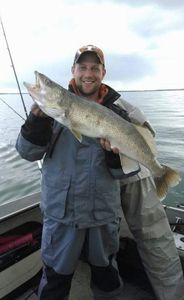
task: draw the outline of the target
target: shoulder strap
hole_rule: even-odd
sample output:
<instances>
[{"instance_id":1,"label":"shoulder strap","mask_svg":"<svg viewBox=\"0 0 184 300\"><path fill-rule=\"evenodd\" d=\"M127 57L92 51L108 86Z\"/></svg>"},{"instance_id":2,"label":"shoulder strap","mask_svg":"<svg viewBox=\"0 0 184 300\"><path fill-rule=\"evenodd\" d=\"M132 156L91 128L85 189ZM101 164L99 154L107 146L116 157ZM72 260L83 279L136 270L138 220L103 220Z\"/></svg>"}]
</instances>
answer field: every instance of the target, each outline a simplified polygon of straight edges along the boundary
<instances>
[{"instance_id":1,"label":"shoulder strap","mask_svg":"<svg viewBox=\"0 0 184 300\"><path fill-rule=\"evenodd\" d=\"M120 106L114 103L113 103L108 106L107 107L112 110L126 120L130 122L131 122L131 121L126 110Z\"/></svg>"}]
</instances>

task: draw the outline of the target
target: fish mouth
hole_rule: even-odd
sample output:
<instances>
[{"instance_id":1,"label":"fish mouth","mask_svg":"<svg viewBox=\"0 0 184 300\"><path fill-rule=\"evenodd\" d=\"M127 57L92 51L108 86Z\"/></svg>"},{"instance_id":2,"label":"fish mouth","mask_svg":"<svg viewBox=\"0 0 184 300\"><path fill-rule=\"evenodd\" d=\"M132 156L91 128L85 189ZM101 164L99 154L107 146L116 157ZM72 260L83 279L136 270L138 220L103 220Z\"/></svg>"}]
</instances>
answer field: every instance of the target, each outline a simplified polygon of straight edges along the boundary
<instances>
[{"instance_id":1,"label":"fish mouth","mask_svg":"<svg viewBox=\"0 0 184 300\"><path fill-rule=\"evenodd\" d=\"M38 90L41 88L41 85L39 73L40 72L36 71L34 72L35 76L35 84L31 84L27 82L23 82L24 86L27 88L29 92L33 91Z\"/></svg>"},{"instance_id":2,"label":"fish mouth","mask_svg":"<svg viewBox=\"0 0 184 300\"><path fill-rule=\"evenodd\" d=\"M35 80L36 82L35 86L38 90L39 89L42 87L41 77L40 79L40 73L37 71L34 72L35 76Z\"/></svg>"},{"instance_id":3,"label":"fish mouth","mask_svg":"<svg viewBox=\"0 0 184 300\"><path fill-rule=\"evenodd\" d=\"M34 72L35 76L35 82L36 82L34 86L37 90L41 90L45 88L43 75L37 71Z\"/></svg>"},{"instance_id":4,"label":"fish mouth","mask_svg":"<svg viewBox=\"0 0 184 300\"><path fill-rule=\"evenodd\" d=\"M35 78L36 84L34 85L38 88L40 88L41 87L40 82L39 72L37 71L34 72L35 76Z\"/></svg>"}]
</instances>

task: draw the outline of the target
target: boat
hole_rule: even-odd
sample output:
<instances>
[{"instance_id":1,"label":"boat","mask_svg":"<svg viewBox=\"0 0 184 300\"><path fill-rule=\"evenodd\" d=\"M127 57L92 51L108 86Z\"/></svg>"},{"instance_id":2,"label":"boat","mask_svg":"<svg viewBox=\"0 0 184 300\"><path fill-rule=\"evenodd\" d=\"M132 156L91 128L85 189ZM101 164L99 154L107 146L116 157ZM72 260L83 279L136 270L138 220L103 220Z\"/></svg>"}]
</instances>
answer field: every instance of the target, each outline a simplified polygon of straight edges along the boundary
<instances>
[{"instance_id":1,"label":"boat","mask_svg":"<svg viewBox=\"0 0 184 300\"><path fill-rule=\"evenodd\" d=\"M42 223L42 217L39 205L40 203L40 193L38 192L24 197L15 201L9 202L1 205L0 214L0 299L5 300L13 300L18 299L22 300L29 299L37 299L36 293L41 275L42 264L40 254ZM120 246L117 258L120 272L127 287L127 300L135 299L132 293L140 292L144 296L140 300L145 299L149 300L154 299L154 294L146 274L137 250L136 244L128 229L124 219L122 225L125 230L120 235ZM175 242L181 261L184 271L184 205L179 205L179 207L175 207L163 205L173 232ZM70 299L73 300L91 299L89 285L89 272L87 264L81 259L72 283L71 295ZM75 297L82 292L82 296ZM145 297L145 293L150 296ZM82 291L80 290L82 285Z\"/></svg>"},{"instance_id":2,"label":"boat","mask_svg":"<svg viewBox=\"0 0 184 300\"><path fill-rule=\"evenodd\" d=\"M39 208L40 194L36 193L22 198L16 201L3 204L0 210L0 299L15 299L17 289L20 291L24 284L35 278L39 273L42 267L42 264L40 258L40 246L42 222Z\"/></svg>"},{"instance_id":3,"label":"boat","mask_svg":"<svg viewBox=\"0 0 184 300\"><path fill-rule=\"evenodd\" d=\"M41 245L42 217L40 209L40 193L34 193L14 201L5 203L0 206L0 299L5 300L36 300L38 287L41 276L42 265L40 251ZM125 285L125 293L124 300L156 300L153 290L145 271L138 252L136 243L128 228L124 218L121 225L123 229L120 233L120 245L117 257L118 266ZM175 242L181 261L183 270L184 270L184 204L177 207L165 205L164 206L170 225L172 229ZM89 267L81 257L79 264L73 279L69 300L92 300L91 292L89 287L90 277ZM17 75L8 43L1 17L0 21L12 67L26 117L28 116ZM11 106L1 99L6 105L22 118Z\"/></svg>"}]
</instances>

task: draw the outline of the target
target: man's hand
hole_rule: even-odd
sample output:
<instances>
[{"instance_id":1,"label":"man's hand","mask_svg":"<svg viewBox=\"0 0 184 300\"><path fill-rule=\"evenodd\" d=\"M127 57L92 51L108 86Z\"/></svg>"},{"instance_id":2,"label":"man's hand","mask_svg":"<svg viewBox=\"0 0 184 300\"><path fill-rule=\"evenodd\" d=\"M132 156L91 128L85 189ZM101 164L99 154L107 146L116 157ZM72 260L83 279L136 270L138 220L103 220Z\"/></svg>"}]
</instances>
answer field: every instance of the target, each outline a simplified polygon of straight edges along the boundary
<instances>
[{"instance_id":1,"label":"man's hand","mask_svg":"<svg viewBox=\"0 0 184 300\"><path fill-rule=\"evenodd\" d=\"M101 146L106 150L109 151L113 151L113 153L118 154L119 154L119 152L118 148L111 148L111 145L109 141L105 139L101 138L100 141Z\"/></svg>"},{"instance_id":2,"label":"man's hand","mask_svg":"<svg viewBox=\"0 0 184 300\"><path fill-rule=\"evenodd\" d=\"M49 117L44 113L42 111L36 103L34 103L31 107L31 111L35 116L40 117Z\"/></svg>"}]
</instances>

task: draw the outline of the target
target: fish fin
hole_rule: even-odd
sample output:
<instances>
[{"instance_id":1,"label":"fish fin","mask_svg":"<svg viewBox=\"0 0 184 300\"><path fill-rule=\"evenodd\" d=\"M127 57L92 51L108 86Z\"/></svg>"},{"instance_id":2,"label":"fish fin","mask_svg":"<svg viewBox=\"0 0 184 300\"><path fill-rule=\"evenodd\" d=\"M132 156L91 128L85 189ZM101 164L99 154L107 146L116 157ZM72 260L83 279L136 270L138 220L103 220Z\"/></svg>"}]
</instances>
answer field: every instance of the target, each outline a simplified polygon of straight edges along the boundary
<instances>
[{"instance_id":1,"label":"fish fin","mask_svg":"<svg viewBox=\"0 0 184 300\"><path fill-rule=\"evenodd\" d=\"M81 133L77 131L74 129L70 129L70 130L72 133L81 144L82 141L82 137Z\"/></svg>"},{"instance_id":2,"label":"fish fin","mask_svg":"<svg viewBox=\"0 0 184 300\"><path fill-rule=\"evenodd\" d=\"M163 165L163 167L164 171L162 176L154 178L155 184L156 185L157 193L158 197L161 201L164 200L170 187L173 187L179 184L179 183L182 179L180 173L167 166Z\"/></svg>"},{"instance_id":3,"label":"fish fin","mask_svg":"<svg viewBox=\"0 0 184 300\"><path fill-rule=\"evenodd\" d=\"M154 129L150 123L148 122L150 121L145 121L143 125L145 128L149 129L149 130L151 133L153 137L155 137L155 133L156 134Z\"/></svg>"},{"instance_id":4,"label":"fish fin","mask_svg":"<svg viewBox=\"0 0 184 300\"><path fill-rule=\"evenodd\" d=\"M124 155L120 154L119 153L122 168L124 173L126 174L136 171L140 169L139 163L136 161L131 159Z\"/></svg>"},{"instance_id":5,"label":"fish fin","mask_svg":"<svg viewBox=\"0 0 184 300\"><path fill-rule=\"evenodd\" d=\"M147 143L149 147L154 155L155 156L157 156L157 152L156 143L154 138L149 129L145 127L138 125L133 124L133 125L142 136Z\"/></svg>"}]
</instances>

